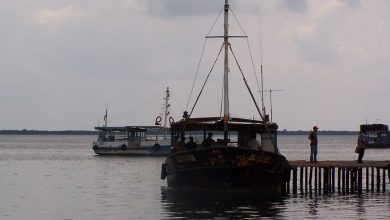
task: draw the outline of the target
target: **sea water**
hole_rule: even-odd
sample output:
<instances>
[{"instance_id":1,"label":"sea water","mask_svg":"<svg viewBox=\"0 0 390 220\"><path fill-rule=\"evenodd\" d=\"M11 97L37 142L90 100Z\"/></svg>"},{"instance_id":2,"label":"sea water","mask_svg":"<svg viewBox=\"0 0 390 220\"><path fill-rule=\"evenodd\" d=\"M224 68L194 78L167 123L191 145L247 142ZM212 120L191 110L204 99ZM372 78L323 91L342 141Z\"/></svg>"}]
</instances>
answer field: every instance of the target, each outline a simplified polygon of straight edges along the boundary
<instances>
[{"instance_id":1,"label":"sea water","mask_svg":"<svg viewBox=\"0 0 390 220\"><path fill-rule=\"evenodd\" d=\"M166 188L166 181L160 180L161 165L165 157L138 157L96 156L91 149L94 136L82 135L0 135L0 219L144 219L257 219L261 218L274 219L390 219L390 192L380 193L365 193L361 195L309 195L287 196L280 198L256 198L207 195L208 196L187 196L170 192ZM356 160L358 155L354 153L357 136L319 136L318 160ZM279 136L278 143L281 152L290 160L309 160L309 149L307 136L295 136ZM389 160L390 149L368 149L364 158L368 160Z\"/></svg>"}]
</instances>

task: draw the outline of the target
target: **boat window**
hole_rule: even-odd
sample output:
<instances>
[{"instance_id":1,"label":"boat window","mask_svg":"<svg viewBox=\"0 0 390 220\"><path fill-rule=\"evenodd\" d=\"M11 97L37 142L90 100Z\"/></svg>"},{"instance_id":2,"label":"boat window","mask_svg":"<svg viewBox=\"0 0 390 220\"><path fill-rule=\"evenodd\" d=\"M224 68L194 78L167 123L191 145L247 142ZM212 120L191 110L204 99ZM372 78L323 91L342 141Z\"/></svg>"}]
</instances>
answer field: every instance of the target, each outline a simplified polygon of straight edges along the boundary
<instances>
[{"instance_id":1,"label":"boat window","mask_svg":"<svg viewBox=\"0 0 390 220\"><path fill-rule=\"evenodd\" d=\"M267 133L262 133L261 136L262 149L265 151L270 152L274 152L274 150L273 141L276 145L276 134L271 133L271 135Z\"/></svg>"}]
</instances>

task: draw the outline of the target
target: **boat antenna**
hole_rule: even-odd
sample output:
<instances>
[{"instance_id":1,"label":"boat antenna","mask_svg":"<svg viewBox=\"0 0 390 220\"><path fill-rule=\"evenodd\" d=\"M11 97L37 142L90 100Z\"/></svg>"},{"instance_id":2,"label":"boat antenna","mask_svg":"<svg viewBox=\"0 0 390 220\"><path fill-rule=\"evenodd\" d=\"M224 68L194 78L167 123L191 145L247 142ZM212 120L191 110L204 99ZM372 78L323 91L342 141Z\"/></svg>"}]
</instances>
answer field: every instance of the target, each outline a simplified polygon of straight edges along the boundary
<instances>
[{"instance_id":1,"label":"boat antenna","mask_svg":"<svg viewBox=\"0 0 390 220\"><path fill-rule=\"evenodd\" d=\"M260 65L261 83L261 95L262 109L264 117L266 115L264 101L264 87L263 70L263 62L262 45L261 27L261 19L259 15L258 19L259 25L259 31L260 53Z\"/></svg>"},{"instance_id":2,"label":"boat antenna","mask_svg":"<svg viewBox=\"0 0 390 220\"><path fill-rule=\"evenodd\" d=\"M275 90L269 89L271 90L260 91L261 93L262 94L266 92L269 92L270 106L270 112L271 122L273 121L272 118L273 111L272 106L272 92L280 92L284 90L280 89Z\"/></svg>"}]
</instances>

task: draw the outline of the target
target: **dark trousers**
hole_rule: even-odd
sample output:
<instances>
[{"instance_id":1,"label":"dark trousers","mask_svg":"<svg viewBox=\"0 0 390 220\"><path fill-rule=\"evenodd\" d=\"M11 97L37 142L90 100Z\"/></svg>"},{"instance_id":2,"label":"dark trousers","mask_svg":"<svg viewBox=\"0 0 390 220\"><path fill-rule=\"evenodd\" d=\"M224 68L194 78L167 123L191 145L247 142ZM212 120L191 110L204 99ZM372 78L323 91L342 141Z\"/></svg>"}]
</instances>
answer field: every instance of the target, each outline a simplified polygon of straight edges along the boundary
<instances>
[{"instance_id":1,"label":"dark trousers","mask_svg":"<svg viewBox=\"0 0 390 220\"><path fill-rule=\"evenodd\" d=\"M360 148L359 151L358 163L362 163L362 160L364 156L365 150L365 148Z\"/></svg>"},{"instance_id":2,"label":"dark trousers","mask_svg":"<svg viewBox=\"0 0 390 220\"><path fill-rule=\"evenodd\" d=\"M311 149L310 156L310 162L316 162L317 160L317 144L310 144Z\"/></svg>"}]
</instances>

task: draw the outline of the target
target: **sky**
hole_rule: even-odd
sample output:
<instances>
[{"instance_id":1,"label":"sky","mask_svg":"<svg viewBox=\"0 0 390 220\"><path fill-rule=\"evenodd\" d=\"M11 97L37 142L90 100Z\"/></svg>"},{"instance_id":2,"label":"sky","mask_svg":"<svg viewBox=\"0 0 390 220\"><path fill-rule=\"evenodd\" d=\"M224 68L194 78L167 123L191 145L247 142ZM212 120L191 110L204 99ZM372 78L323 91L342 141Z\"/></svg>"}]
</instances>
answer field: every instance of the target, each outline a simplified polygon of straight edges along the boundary
<instances>
[{"instance_id":1,"label":"sky","mask_svg":"<svg viewBox=\"0 0 390 220\"><path fill-rule=\"evenodd\" d=\"M156 117L160 114L165 90L170 87L171 116L178 121L185 109L190 110L210 70L222 43L221 39L205 39L205 35L222 36L222 17L216 19L224 4L224 0L69 0L0 1L0 129L71 130L91 130L98 125L102 125L105 111L108 105L108 121L110 126L137 125L153 125ZM229 14L231 35L247 35L249 38L231 39L230 43L256 99L261 106L260 85L260 66L263 65L263 90L272 90L272 120L279 124L279 129L296 130L310 130L314 124L322 130L358 130L361 123L381 123L390 124L390 85L390 0L230 0L233 14ZM259 118L233 58L229 53L230 66L229 79L229 98L231 115L249 118ZM222 92L223 60L220 56L193 113L194 117L220 115ZM264 93L264 103L267 113L271 112L269 93ZM189 96L195 78L194 90ZM214 28L209 32L215 20Z\"/></svg>"}]
</instances>

